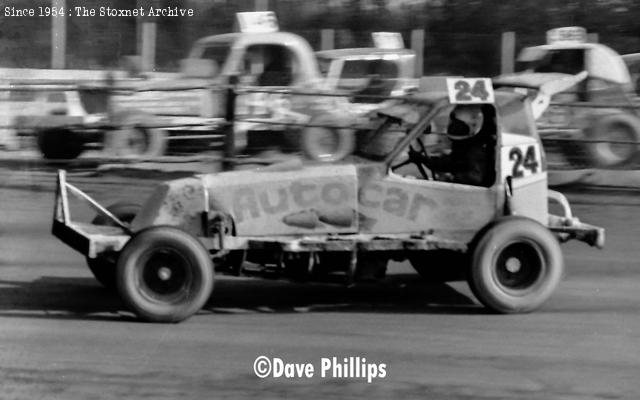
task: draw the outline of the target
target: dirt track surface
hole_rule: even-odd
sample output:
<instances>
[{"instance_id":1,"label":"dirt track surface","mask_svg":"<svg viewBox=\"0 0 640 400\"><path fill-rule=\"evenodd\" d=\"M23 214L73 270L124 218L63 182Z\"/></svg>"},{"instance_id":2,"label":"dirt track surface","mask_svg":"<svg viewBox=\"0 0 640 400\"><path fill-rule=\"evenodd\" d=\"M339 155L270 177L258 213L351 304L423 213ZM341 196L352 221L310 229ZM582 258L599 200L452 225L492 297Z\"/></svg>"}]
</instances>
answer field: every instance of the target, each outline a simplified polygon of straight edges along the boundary
<instances>
[{"instance_id":1,"label":"dirt track surface","mask_svg":"<svg viewBox=\"0 0 640 400\"><path fill-rule=\"evenodd\" d=\"M636 243L640 235L640 197L635 193L590 192L570 194L576 216L607 229L607 248L600 251L575 242L564 246L568 272L563 284L543 309L530 315L500 316L487 314L476 303L465 284L430 286L422 283L406 264L395 264L387 285L350 288L328 285L307 285L239 278L220 278L206 309L181 325L157 325L136 322L117 297L94 282L81 257L49 234L53 200L53 174L16 174L13 179L32 179L21 190L5 186L0 192L0 377L3 399L122 399L299 398L548 399L637 399L640 395L640 289L640 249ZM321 378L319 374L321 357L365 357L368 362L386 363L387 377L368 383L362 379ZM137 197L150 190L152 182L94 177L73 175L70 179L104 202ZM285 362L312 363L316 371L314 378L256 378L252 364L259 355L282 358Z\"/></svg>"}]
</instances>

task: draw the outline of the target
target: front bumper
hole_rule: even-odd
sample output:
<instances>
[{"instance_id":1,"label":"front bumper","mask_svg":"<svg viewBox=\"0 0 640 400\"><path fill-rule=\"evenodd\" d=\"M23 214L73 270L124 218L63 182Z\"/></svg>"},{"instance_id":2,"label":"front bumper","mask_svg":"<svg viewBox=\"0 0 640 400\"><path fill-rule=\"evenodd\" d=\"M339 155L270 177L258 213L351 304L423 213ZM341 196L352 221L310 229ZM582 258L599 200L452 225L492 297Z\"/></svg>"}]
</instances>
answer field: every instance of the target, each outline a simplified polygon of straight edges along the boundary
<instances>
[{"instance_id":1,"label":"front bumper","mask_svg":"<svg viewBox=\"0 0 640 400\"><path fill-rule=\"evenodd\" d=\"M548 194L549 200L557 202L562 207L564 215L561 216L549 214L548 227L558 238L562 243L572 239L578 240L586 243L591 246L599 248L603 248L605 243L605 232L604 228L581 222L579 219L573 216L569 203L565 196L558 192L549 189Z\"/></svg>"}]
</instances>

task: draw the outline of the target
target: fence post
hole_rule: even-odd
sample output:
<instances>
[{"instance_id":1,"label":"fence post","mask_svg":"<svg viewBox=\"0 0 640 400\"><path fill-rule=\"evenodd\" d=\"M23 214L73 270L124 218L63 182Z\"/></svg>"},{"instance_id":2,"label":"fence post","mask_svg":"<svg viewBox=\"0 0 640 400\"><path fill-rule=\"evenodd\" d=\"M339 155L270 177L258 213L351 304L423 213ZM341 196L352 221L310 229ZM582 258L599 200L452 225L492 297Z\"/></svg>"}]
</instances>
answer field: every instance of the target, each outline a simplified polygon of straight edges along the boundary
<instances>
[{"instance_id":1,"label":"fence post","mask_svg":"<svg viewBox=\"0 0 640 400\"><path fill-rule=\"evenodd\" d=\"M424 57L425 35L425 31L422 29L415 29L411 31L411 48L415 51L416 55L415 72L415 77L421 77L424 72Z\"/></svg>"},{"instance_id":2,"label":"fence post","mask_svg":"<svg viewBox=\"0 0 640 400\"><path fill-rule=\"evenodd\" d=\"M321 42L320 46L321 50L327 50L334 49L335 47L335 30L333 29L322 29L321 32Z\"/></svg>"},{"instance_id":3,"label":"fence post","mask_svg":"<svg viewBox=\"0 0 640 400\"><path fill-rule=\"evenodd\" d=\"M55 69L61 69L65 68L66 48L66 12L65 14L56 16L51 16L51 31L52 35L51 48L51 67ZM57 10L64 9L62 10L67 10L66 5L66 0L52 0L51 6Z\"/></svg>"},{"instance_id":4,"label":"fence post","mask_svg":"<svg viewBox=\"0 0 640 400\"><path fill-rule=\"evenodd\" d=\"M254 0L254 5L255 11L268 11L269 9L269 0Z\"/></svg>"},{"instance_id":5,"label":"fence post","mask_svg":"<svg viewBox=\"0 0 640 400\"><path fill-rule=\"evenodd\" d=\"M149 22L145 21L142 25L142 49L141 56L142 70L146 72L153 71L155 67L155 58L156 38L156 34L157 24L154 22Z\"/></svg>"},{"instance_id":6,"label":"fence post","mask_svg":"<svg viewBox=\"0 0 640 400\"><path fill-rule=\"evenodd\" d=\"M502 32L501 49L501 74L506 74L514 72L515 50L515 32L510 31L510 32Z\"/></svg>"},{"instance_id":7,"label":"fence post","mask_svg":"<svg viewBox=\"0 0 640 400\"><path fill-rule=\"evenodd\" d=\"M233 159L235 155L235 134L234 127L236 104L236 99L237 95L236 91L237 85L237 77L233 76L229 80L229 86L226 90L225 115L224 137L223 160L222 165L223 171L227 171L233 169L234 164Z\"/></svg>"}]
</instances>

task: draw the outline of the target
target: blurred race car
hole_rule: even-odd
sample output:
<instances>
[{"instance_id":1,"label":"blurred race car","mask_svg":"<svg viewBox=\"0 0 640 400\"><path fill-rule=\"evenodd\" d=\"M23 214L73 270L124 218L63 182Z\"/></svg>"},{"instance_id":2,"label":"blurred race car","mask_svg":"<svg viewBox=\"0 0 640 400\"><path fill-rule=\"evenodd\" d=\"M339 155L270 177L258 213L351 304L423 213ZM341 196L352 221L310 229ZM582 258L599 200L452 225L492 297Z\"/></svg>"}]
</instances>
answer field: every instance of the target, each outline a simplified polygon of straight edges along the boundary
<instances>
[{"instance_id":1,"label":"blurred race car","mask_svg":"<svg viewBox=\"0 0 640 400\"><path fill-rule=\"evenodd\" d=\"M559 243L573 238L601 248L604 243L604 229L583 223L574 217L565 196L548 189L545 157L532 115L529 97L518 93L493 90L490 79L455 79L448 82L449 92L418 93L380 111L376 127L367 133L367 144L339 163L275 165L260 169L201 175L164 183L140 206L129 204L104 207L67 181L64 172L60 170L52 234L87 257L88 264L95 277L108 287L116 287L121 297L136 315L145 321L176 322L191 316L204 305L212 294L215 273L261 273L301 280L341 280L347 283L384 278L388 261L408 259L421 276L433 281L466 280L480 302L491 310L501 313L529 312L538 308L550 297L563 276L563 258ZM491 184L480 186L445 179L408 156L410 149L425 158L431 157L421 138L441 133L431 125L462 104L480 104L495 120L493 145L490 149ZM73 218L71 196L85 200L99 213L92 223L80 222ZM549 202L557 203L562 215L549 212Z\"/></svg>"},{"instance_id":2,"label":"blurred race car","mask_svg":"<svg viewBox=\"0 0 640 400\"><path fill-rule=\"evenodd\" d=\"M557 147L564 155L570 167L617 167L632 164L640 154L640 113L629 69L623 58L611 48L603 44L589 42L585 28L579 27L562 27L547 31L547 44L523 48L516 60L518 72L497 78L512 81L516 79L531 80L545 76L553 81L559 75L576 75L584 71L586 75L581 81L554 96L552 104L538 122L540 132L552 152L551 146Z\"/></svg>"},{"instance_id":3,"label":"blurred race car","mask_svg":"<svg viewBox=\"0 0 640 400\"><path fill-rule=\"evenodd\" d=\"M373 32L374 43L378 33L394 39L394 46L336 49L319 51L315 53L322 77L322 82L314 87L298 88L288 93L256 93L251 103L252 110L263 110L263 116L250 115L251 121L261 120L262 124L248 123L246 152L253 153L268 148L299 151L308 159L327 162L339 160L351 153L356 145L356 137L352 130L331 129L326 126L338 122L356 125L367 123L367 113L383 106L390 101L389 97L405 95L418 89L415 67L417 54L412 50L404 48L401 35L391 32ZM247 107L246 98L239 103L238 114L242 119L243 112Z\"/></svg>"}]
</instances>

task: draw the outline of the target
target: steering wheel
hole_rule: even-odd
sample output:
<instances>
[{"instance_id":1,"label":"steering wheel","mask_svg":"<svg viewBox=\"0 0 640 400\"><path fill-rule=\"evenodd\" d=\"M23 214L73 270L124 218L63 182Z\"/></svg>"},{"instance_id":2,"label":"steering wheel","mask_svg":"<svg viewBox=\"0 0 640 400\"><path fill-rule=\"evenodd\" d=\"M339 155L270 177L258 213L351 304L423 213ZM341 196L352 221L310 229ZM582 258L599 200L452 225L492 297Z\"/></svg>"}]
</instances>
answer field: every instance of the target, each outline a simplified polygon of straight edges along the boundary
<instances>
[{"instance_id":1,"label":"steering wheel","mask_svg":"<svg viewBox=\"0 0 640 400\"><path fill-rule=\"evenodd\" d=\"M391 170L394 171L399 168L409 164L414 163L418 169L422 177L426 180L433 180L432 174L428 173L428 169L424 165L423 163L415 160L410 157L408 159L401 162L397 164L391 166ZM417 138L416 140L419 146L419 151L415 151L410 143L409 147L410 151L420 154L427 161L429 157L424 144L420 138Z\"/></svg>"}]
</instances>

